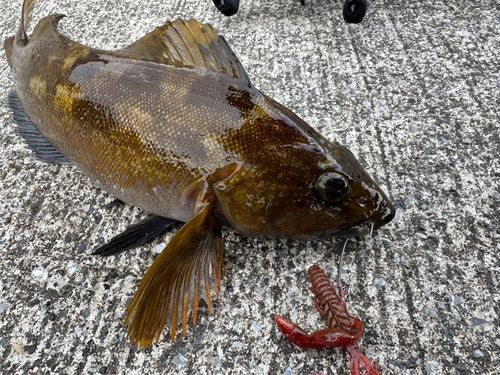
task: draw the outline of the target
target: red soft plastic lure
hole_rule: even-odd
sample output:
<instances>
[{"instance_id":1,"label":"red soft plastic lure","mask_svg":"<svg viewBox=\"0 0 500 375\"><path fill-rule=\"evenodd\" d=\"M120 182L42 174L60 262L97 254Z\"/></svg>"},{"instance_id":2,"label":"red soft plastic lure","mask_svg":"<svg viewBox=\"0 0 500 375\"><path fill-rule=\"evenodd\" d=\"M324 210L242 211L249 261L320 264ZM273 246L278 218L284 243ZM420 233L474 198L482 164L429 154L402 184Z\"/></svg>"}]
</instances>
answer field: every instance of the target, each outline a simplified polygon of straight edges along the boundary
<instances>
[{"instance_id":1,"label":"red soft plastic lure","mask_svg":"<svg viewBox=\"0 0 500 375\"><path fill-rule=\"evenodd\" d=\"M311 290L315 296L313 299L316 308L325 320L328 328L317 331L309 334L296 324L279 316L275 316L275 320L283 334L293 343L302 348L320 349L324 347L345 347L351 359L350 363L351 375L361 375L361 368L365 368L365 375L381 375L376 365L371 365L369 360L359 349L357 342L362 337L363 326L362 322L357 318L350 316L347 310L343 289L340 293L341 297L338 296L333 285L324 272L317 264L309 268L308 272L312 285ZM320 375L317 371L315 375Z\"/></svg>"}]
</instances>

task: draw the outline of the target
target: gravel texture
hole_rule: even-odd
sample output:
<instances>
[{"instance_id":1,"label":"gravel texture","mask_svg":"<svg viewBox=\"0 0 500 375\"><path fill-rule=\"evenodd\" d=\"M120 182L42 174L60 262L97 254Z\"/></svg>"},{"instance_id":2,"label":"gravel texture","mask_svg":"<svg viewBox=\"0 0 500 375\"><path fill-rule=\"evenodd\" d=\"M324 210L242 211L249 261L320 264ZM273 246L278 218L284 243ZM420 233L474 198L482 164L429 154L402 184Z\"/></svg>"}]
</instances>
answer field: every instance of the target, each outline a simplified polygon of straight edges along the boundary
<instances>
[{"instance_id":1,"label":"gravel texture","mask_svg":"<svg viewBox=\"0 0 500 375\"><path fill-rule=\"evenodd\" d=\"M500 172L499 147L500 67L500 8L499 1L373 0L363 23L351 26L342 21L342 2L331 0L307 0L306 7L293 0L242 0L239 14L229 19L221 15L209 0L80 0L38 0L34 22L51 12L69 15L60 24L65 34L88 45L110 49L131 43L164 22L179 17L211 23L226 39L240 58L255 86L297 113L327 137L348 145L398 206L397 219L370 237L349 243L342 277L352 288L349 311L363 320L366 332L360 342L361 349L380 366L382 374L498 374L500 362L499 296L500 268ZM128 205L101 210L100 206L113 200L73 166L56 166L38 162L16 134L5 99L14 84L2 50L0 67L0 374L305 374L349 374L348 357L343 349L303 350L290 345L273 323L274 314L286 316L312 332L325 326L311 302L306 268L317 263L334 279L342 239L320 242L253 240L229 231L225 231L225 272L220 299L212 316L201 311L198 326L171 343L167 329L158 345L141 350L128 344L122 324L126 306L157 254L157 246L172 239L170 233L139 249L110 259L93 258L88 252L146 214ZM0 35L2 40L16 31L21 13L21 0L2 5Z\"/></svg>"}]
</instances>

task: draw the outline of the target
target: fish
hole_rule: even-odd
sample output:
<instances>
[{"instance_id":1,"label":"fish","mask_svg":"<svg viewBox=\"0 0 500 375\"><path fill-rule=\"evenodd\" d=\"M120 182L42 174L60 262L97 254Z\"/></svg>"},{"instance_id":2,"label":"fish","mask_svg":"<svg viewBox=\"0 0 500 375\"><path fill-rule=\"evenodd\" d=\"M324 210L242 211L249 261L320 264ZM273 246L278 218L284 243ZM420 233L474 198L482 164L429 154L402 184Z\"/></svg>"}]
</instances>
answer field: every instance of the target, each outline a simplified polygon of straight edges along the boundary
<instances>
[{"instance_id":1,"label":"fish","mask_svg":"<svg viewBox=\"0 0 500 375\"><path fill-rule=\"evenodd\" d=\"M153 232L157 235L174 222L185 223L161 252L144 276L133 299L127 308L125 322L131 343L145 348L158 341L166 324L170 325L173 342L178 323L186 336L189 311L195 326L200 299L206 300L210 314L212 290L218 297L224 268L222 230L228 228L248 237L284 239L319 240L339 236L362 236L390 222L396 212L390 200L347 148L322 136L294 113L257 89L225 39L207 24L179 19L167 22L130 45L111 51L88 47L61 34L57 27L64 15L54 14L41 19L29 36L28 31L35 0L24 0L20 25L16 34L3 42L13 79L15 94L11 98L17 105L15 112L25 124L17 128L39 157L51 162L73 164L110 194L122 201L154 215L152 222L134 228L131 237L142 243L148 225L154 225Z\"/></svg>"}]
</instances>

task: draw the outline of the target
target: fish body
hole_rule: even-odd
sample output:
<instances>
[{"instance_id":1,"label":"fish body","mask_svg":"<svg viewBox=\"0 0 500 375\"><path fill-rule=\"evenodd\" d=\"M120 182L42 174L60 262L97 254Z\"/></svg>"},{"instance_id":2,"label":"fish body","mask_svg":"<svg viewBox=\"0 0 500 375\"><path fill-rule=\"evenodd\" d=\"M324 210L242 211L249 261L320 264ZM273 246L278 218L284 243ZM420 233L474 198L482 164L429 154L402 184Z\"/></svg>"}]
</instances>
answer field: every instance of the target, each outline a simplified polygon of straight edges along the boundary
<instances>
[{"instance_id":1,"label":"fish body","mask_svg":"<svg viewBox=\"0 0 500 375\"><path fill-rule=\"evenodd\" d=\"M187 223L167 246L143 279L138 292L128 309L127 324L133 342L145 347L157 340L165 323L171 323L174 338L177 315L181 314L185 333L188 307L192 308L195 322L199 297L206 297L210 307L210 276L214 279L217 292L223 265L221 227L231 227L246 236L316 240L337 235L362 235L389 222L394 215L394 208L387 197L346 148L323 137L292 112L256 89L227 43L208 25L201 25L196 20L168 22L131 45L115 51L106 51L87 47L62 35L56 26L63 15L51 15L41 20L29 38L26 31L35 0L24 0L21 25L17 34L5 41L6 55L12 70L16 91L27 115L51 145L107 191L125 202L160 216Z\"/></svg>"}]
</instances>

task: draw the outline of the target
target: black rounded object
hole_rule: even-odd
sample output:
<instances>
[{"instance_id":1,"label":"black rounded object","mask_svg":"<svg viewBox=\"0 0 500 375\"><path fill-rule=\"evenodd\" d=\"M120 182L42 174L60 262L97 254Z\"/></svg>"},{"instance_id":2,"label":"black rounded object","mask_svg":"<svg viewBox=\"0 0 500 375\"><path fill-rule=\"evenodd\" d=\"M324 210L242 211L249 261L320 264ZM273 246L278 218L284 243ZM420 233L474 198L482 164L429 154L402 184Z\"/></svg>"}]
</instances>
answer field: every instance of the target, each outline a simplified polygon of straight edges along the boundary
<instances>
[{"instance_id":1,"label":"black rounded object","mask_svg":"<svg viewBox=\"0 0 500 375\"><path fill-rule=\"evenodd\" d=\"M363 19L366 13L368 4L366 0L345 0L344 5L343 12L343 16L344 20L348 23L360 23Z\"/></svg>"},{"instance_id":2,"label":"black rounded object","mask_svg":"<svg viewBox=\"0 0 500 375\"><path fill-rule=\"evenodd\" d=\"M220 12L224 14L226 16L232 16L236 14L239 8L239 0L213 0L214 4Z\"/></svg>"}]
</instances>

